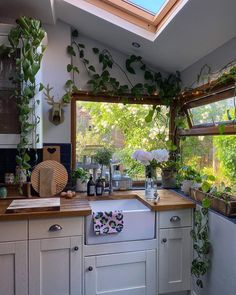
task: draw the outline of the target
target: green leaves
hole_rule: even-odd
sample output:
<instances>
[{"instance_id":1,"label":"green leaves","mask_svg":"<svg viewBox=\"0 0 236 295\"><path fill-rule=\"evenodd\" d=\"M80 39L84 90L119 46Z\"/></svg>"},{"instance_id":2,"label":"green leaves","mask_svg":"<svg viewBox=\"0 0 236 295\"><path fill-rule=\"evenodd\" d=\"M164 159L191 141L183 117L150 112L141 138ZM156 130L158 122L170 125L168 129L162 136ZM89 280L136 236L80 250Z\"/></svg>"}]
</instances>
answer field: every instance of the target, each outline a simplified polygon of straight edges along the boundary
<instances>
[{"instance_id":1,"label":"green leaves","mask_svg":"<svg viewBox=\"0 0 236 295\"><path fill-rule=\"evenodd\" d=\"M206 199L205 197L202 201L202 206L207 209L210 208L211 203L210 199L206 197Z\"/></svg>"},{"instance_id":2,"label":"green leaves","mask_svg":"<svg viewBox=\"0 0 236 295\"><path fill-rule=\"evenodd\" d=\"M67 67L67 72L75 72L79 73L79 71L78 67L74 66L72 65L74 64L68 64Z\"/></svg>"},{"instance_id":3,"label":"green leaves","mask_svg":"<svg viewBox=\"0 0 236 295\"><path fill-rule=\"evenodd\" d=\"M92 49L94 53L94 54L98 54L100 52L98 48L94 48Z\"/></svg>"},{"instance_id":4,"label":"green leaves","mask_svg":"<svg viewBox=\"0 0 236 295\"><path fill-rule=\"evenodd\" d=\"M95 67L91 65L91 66L88 67L89 70L95 72L96 72Z\"/></svg>"},{"instance_id":5,"label":"green leaves","mask_svg":"<svg viewBox=\"0 0 236 295\"><path fill-rule=\"evenodd\" d=\"M220 124L218 128L219 128L219 131L220 135L223 135L225 130L225 125L224 124Z\"/></svg>"},{"instance_id":6,"label":"green leaves","mask_svg":"<svg viewBox=\"0 0 236 295\"><path fill-rule=\"evenodd\" d=\"M68 47L67 45L67 53L71 56L76 56L75 50L74 50L73 46L69 45Z\"/></svg>"},{"instance_id":7,"label":"green leaves","mask_svg":"<svg viewBox=\"0 0 236 295\"><path fill-rule=\"evenodd\" d=\"M39 100L31 102L38 90L38 91L42 91L44 88L43 84L36 85L36 76L40 69L43 54L38 51L41 46L41 43L45 35L44 31L41 27L41 22L32 18L20 17L16 22L17 26L10 31L8 37L11 47L9 54L15 54L18 46L21 48L21 56L16 58L16 65L17 75L14 81L17 86L15 92L17 100L19 112L19 119L21 132L20 137L20 141L17 147L18 153L15 160L21 169L25 169L28 176L28 171L31 167L29 163L30 161L30 157L27 151L29 148L34 147L37 142L39 137L36 133L36 127L39 122L39 120L35 114L34 110L35 106L39 104ZM22 90L19 90L18 86L24 81ZM33 118L31 122L31 118ZM32 134L32 136L28 136Z\"/></svg>"},{"instance_id":8,"label":"green leaves","mask_svg":"<svg viewBox=\"0 0 236 295\"><path fill-rule=\"evenodd\" d=\"M207 272L210 266L210 261L208 256L210 252L211 246L208 235L209 230L208 227L208 209L210 205L210 201L207 197L203 201L203 208L199 208L195 210L194 217L194 227L192 231L191 230L191 234L193 241L193 247L196 255L192 262L191 271L192 275L196 277L196 283L199 288L203 288L202 278Z\"/></svg>"},{"instance_id":9,"label":"green leaves","mask_svg":"<svg viewBox=\"0 0 236 295\"><path fill-rule=\"evenodd\" d=\"M152 121L154 113L155 113L155 109L151 109L153 110L150 110L148 114L145 118L145 122L148 123L150 123Z\"/></svg>"},{"instance_id":10,"label":"green leaves","mask_svg":"<svg viewBox=\"0 0 236 295\"><path fill-rule=\"evenodd\" d=\"M68 64L67 67L67 72L71 72L73 68L73 65L72 64Z\"/></svg>"}]
</instances>

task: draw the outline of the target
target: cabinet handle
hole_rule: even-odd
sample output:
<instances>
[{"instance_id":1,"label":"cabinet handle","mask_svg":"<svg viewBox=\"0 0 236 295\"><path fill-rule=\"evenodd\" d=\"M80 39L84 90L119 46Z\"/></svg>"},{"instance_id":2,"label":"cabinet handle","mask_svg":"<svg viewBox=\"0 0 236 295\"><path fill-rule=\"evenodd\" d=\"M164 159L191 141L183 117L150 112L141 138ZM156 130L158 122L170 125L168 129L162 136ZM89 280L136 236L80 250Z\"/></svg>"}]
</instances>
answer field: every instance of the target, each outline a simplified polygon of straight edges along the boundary
<instances>
[{"instance_id":1,"label":"cabinet handle","mask_svg":"<svg viewBox=\"0 0 236 295\"><path fill-rule=\"evenodd\" d=\"M170 222L178 222L182 219L178 216L173 216L170 218Z\"/></svg>"},{"instance_id":2,"label":"cabinet handle","mask_svg":"<svg viewBox=\"0 0 236 295\"><path fill-rule=\"evenodd\" d=\"M93 267L91 266L89 266L88 269L88 271L93 271Z\"/></svg>"},{"instance_id":3,"label":"cabinet handle","mask_svg":"<svg viewBox=\"0 0 236 295\"><path fill-rule=\"evenodd\" d=\"M78 251L79 249L78 245L77 247L76 245L74 248L74 251Z\"/></svg>"},{"instance_id":4,"label":"cabinet handle","mask_svg":"<svg viewBox=\"0 0 236 295\"><path fill-rule=\"evenodd\" d=\"M165 244L167 241L166 237L165 239L164 237L161 241L162 244Z\"/></svg>"},{"instance_id":5,"label":"cabinet handle","mask_svg":"<svg viewBox=\"0 0 236 295\"><path fill-rule=\"evenodd\" d=\"M51 225L49 229L50 232L54 232L62 230L62 226L61 226L58 224L53 224L55 225Z\"/></svg>"}]
</instances>

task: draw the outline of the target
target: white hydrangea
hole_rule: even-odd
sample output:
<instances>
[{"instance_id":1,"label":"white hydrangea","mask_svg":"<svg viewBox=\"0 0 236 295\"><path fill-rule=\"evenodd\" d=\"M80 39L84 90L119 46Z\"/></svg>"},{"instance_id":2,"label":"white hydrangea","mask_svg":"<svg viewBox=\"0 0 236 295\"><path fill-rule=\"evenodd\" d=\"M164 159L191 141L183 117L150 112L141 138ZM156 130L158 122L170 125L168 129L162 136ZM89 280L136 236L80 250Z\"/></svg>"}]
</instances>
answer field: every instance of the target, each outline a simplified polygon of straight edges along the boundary
<instances>
[{"instance_id":1,"label":"white hydrangea","mask_svg":"<svg viewBox=\"0 0 236 295\"><path fill-rule=\"evenodd\" d=\"M153 156L151 152L147 152L142 150L137 150L133 153L132 158L138 161L144 165L145 166L147 166L151 164L149 163L153 160Z\"/></svg>"},{"instance_id":2,"label":"white hydrangea","mask_svg":"<svg viewBox=\"0 0 236 295\"><path fill-rule=\"evenodd\" d=\"M160 163L168 161L169 157L169 152L165 149L159 149L155 150L151 151L151 152L153 159L154 159L158 162L156 163Z\"/></svg>"}]
</instances>

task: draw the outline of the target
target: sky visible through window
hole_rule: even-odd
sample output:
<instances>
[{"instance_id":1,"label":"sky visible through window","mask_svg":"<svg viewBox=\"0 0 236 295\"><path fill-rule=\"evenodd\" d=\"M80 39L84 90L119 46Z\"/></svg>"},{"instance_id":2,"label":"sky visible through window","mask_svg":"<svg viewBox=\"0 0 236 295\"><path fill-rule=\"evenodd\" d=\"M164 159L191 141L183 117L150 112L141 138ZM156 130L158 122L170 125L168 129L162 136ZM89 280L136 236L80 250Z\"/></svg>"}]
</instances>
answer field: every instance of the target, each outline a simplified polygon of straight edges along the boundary
<instances>
[{"instance_id":1,"label":"sky visible through window","mask_svg":"<svg viewBox=\"0 0 236 295\"><path fill-rule=\"evenodd\" d=\"M147 10L154 14L156 14L161 8L166 1L167 0L131 0L126 2L129 2Z\"/></svg>"}]
</instances>

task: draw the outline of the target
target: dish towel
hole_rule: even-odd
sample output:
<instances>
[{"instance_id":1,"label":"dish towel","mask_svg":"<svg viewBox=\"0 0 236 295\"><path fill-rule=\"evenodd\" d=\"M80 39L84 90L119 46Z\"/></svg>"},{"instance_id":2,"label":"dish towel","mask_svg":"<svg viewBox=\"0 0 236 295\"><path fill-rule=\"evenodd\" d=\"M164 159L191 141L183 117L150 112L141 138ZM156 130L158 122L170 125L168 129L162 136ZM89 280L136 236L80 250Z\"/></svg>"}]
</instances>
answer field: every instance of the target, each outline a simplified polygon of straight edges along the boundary
<instances>
[{"instance_id":1,"label":"dish towel","mask_svg":"<svg viewBox=\"0 0 236 295\"><path fill-rule=\"evenodd\" d=\"M109 234L120 233L123 229L124 222L123 219L123 215L122 211L107 211L109 212L103 211L105 212L93 212L93 223L94 231L96 235L105 235Z\"/></svg>"}]
</instances>

